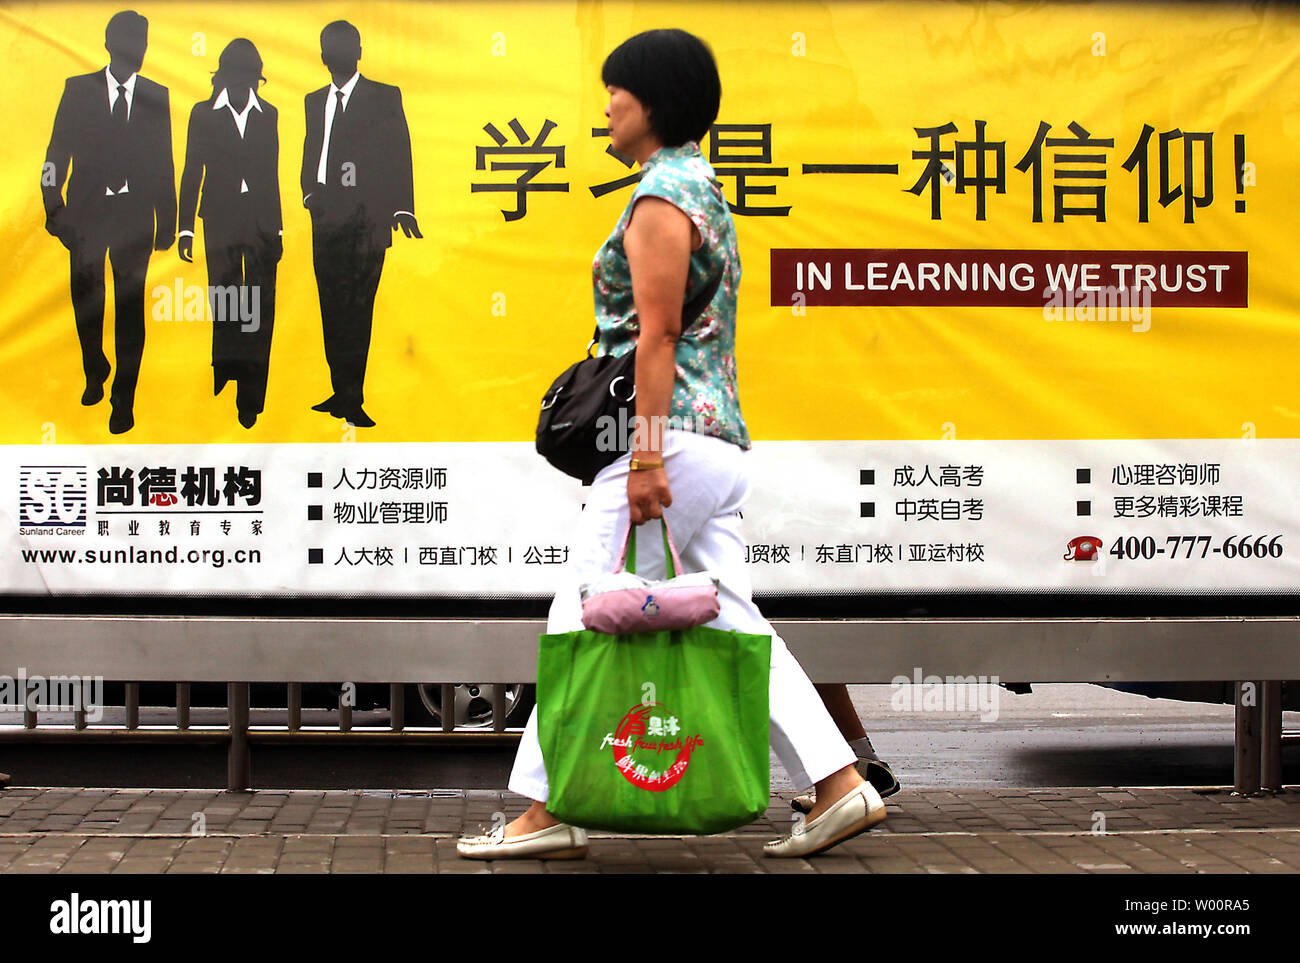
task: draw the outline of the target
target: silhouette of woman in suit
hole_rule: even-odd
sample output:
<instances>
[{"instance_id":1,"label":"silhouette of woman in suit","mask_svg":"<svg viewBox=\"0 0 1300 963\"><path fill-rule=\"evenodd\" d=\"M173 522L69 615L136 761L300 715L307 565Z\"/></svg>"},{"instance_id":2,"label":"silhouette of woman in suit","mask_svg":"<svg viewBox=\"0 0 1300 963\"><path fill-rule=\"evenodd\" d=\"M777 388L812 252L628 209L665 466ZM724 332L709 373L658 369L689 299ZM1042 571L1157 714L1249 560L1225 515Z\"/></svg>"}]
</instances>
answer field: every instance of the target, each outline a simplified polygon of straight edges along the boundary
<instances>
[{"instance_id":1,"label":"silhouette of woman in suit","mask_svg":"<svg viewBox=\"0 0 1300 963\"><path fill-rule=\"evenodd\" d=\"M220 55L210 98L195 105L190 114L185 163L180 185L178 250L183 260L192 261L196 209L204 224L204 245L209 278L209 301L213 324L212 357L215 395L235 380L238 417L244 428L251 428L264 407L274 315L276 272L282 252L282 225L278 179L277 109L255 94L262 77L262 61L252 41L242 38L231 41Z\"/></svg>"}]
</instances>

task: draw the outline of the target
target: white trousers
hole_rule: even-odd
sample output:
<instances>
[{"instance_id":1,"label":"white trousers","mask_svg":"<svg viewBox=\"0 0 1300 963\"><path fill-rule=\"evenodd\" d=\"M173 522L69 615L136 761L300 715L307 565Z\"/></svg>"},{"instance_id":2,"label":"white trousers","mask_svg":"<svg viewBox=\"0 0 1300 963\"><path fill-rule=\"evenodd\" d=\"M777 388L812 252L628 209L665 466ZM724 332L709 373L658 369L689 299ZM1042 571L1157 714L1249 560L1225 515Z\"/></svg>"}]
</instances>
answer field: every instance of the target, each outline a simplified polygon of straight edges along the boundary
<instances>
[{"instance_id":1,"label":"white trousers","mask_svg":"<svg viewBox=\"0 0 1300 963\"><path fill-rule=\"evenodd\" d=\"M691 432L671 430L664 435L664 460L673 502L665 512L686 572L708 571L719 578L720 615L708 625L721 629L772 636L769 698L771 746L795 786L801 790L854 762L856 757L840 733L803 670L752 601L751 583L744 563L745 545L740 529L740 510L751 492L742 449L728 442ZM613 568L629 519L626 488L630 457L626 454L597 474L572 542L564 584L549 609L547 633L562 633L583 629L578 586ZM548 784L537 732L537 709L527 721L508 785L511 791L544 803L548 797ZM636 572L648 578L666 578L662 539L657 520L638 528Z\"/></svg>"}]
</instances>

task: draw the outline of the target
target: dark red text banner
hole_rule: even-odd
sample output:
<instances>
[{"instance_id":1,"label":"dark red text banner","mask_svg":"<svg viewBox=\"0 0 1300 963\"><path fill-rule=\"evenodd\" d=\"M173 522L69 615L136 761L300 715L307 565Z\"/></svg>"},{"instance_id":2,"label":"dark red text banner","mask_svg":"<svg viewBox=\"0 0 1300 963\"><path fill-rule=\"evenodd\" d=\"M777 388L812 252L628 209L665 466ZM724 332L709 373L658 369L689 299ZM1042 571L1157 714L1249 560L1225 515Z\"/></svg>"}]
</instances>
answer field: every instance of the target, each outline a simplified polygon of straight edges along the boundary
<instances>
[{"instance_id":1,"label":"dark red text banner","mask_svg":"<svg viewBox=\"0 0 1300 963\"><path fill-rule=\"evenodd\" d=\"M1248 307L1248 261L1246 252L1206 251L1107 251L943 249L771 249L771 306L1007 306L1041 307L1054 300L1075 303L1112 297L1118 292L1151 306L1186 307Z\"/></svg>"}]
</instances>

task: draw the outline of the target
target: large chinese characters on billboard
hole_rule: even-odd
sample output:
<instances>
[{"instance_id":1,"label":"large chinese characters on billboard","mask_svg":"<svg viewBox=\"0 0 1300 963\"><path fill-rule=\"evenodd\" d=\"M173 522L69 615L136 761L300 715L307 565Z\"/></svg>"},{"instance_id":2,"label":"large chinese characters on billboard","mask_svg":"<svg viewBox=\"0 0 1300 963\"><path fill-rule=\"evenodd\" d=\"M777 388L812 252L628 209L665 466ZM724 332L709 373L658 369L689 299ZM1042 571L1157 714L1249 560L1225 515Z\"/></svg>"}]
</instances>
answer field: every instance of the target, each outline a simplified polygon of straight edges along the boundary
<instances>
[{"instance_id":1,"label":"large chinese characters on billboard","mask_svg":"<svg viewBox=\"0 0 1300 963\"><path fill-rule=\"evenodd\" d=\"M970 592L1294 592L1300 582L1300 534L1293 505L1300 469L1295 238L1300 236L1300 12L1271 4L575 3L295 3L7 4L0 17L7 67L3 201L0 592L22 595L543 597L553 590L583 490L532 452L539 400L554 376L580 355L592 327L591 259L628 202L639 168L608 145L599 65L617 42L648 26L682 26L712 43L723 79L722 113L702 145L736 217L742 260L737 363L756 491L745 515L755 589L772 595Z\"/></svg>"}]
</instances>

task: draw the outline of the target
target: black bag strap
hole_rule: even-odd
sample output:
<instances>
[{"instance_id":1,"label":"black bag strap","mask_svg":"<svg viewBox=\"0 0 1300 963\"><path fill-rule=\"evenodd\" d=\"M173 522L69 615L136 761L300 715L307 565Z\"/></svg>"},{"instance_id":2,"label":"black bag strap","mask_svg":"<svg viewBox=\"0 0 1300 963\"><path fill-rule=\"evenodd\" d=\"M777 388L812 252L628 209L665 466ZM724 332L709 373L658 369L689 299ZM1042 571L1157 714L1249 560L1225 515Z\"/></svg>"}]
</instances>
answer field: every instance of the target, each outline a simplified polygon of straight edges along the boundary
<instances>
[{"instance_id":1,"label":"black bag strap","mask_svg":"<svg viewBox=\"0 0 1300 963\"><path fill-rule=\"evenodd\" d=\"M683 333L702 314L714 297L720 285L725 269L725 265L722 270L710 280L706 286L683 305L682 318L682 329ZM599 340L599 328L597 323L588 352Z\"/></svg>"}]
</instances>

